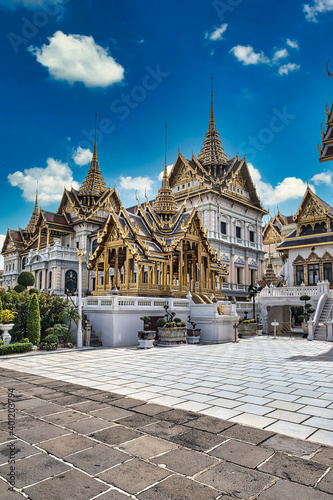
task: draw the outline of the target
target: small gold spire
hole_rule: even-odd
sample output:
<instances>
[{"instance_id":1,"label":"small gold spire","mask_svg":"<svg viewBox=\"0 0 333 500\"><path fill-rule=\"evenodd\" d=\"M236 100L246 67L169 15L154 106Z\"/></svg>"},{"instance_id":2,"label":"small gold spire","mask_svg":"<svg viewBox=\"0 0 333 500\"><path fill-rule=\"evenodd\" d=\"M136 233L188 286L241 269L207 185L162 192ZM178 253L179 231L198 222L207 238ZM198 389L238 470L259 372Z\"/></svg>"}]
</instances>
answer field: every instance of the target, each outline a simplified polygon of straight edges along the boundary
<instances>
[{"instance_id":1,"label":"small gold spire","mask_svg":"<svg viewBox=\"0 0 333 500\"><path fill-rule=\"evenodd\" d=\"M169 188L168 174L167 169L167 123L165 126L165 157L164 168L162 184L162 188Z\"/></svg>"}]
</instances>

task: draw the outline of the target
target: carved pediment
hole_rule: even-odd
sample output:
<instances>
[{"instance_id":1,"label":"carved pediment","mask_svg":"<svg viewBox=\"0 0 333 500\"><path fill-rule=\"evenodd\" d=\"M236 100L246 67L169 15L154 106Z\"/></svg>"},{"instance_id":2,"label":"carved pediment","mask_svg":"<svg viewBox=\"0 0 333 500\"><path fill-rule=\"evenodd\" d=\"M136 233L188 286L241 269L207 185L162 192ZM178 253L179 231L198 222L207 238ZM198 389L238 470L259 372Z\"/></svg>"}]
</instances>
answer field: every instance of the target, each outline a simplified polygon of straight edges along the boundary
<instances>
[{"instance_id":1,"label":"carved pediment","mask_svg":"<svg viewBox=\"0 0 333 500\"><path fill-rule=\"evenodd\" d=\"M302 223L309 223L315 219L316 221L318 218L322 219L326 217L326 215L325 211L322 206L318 202L318 201L313 198L311 198L304 208L301 214L300 213L299 222Z\"/></svg>"},{"instance_id":2,"label":"carved pediment","mask_svg":"<svg viewBox=\"0 0 333 500\"><path fill-rule=\"evenodd\" d=\"M311 252L311 253L306 260L306 262L319 262L320 260L320 258L318 256L315 252Z\"/></svg>"},{"instance_id":3,"label":"carved pediment","mask_svg":"<svg viewBox=\"0 0 333 500\"><path fill-rule=\"evenodd\" d=\"M305 259L300 255L299 254L293 262L293 265L297 265L298 264L303 265L305 261Z\"/></svg>"},{"instance_id":4,"label":"carved pediment","mask_svg":"<svg viewBox=\"0 0 333 500\"><path fill-rule=\"evenodd\" d=\"M322 258L322 260L332 261L332 259L333 259L331 254L327 251L326 251Z\"/></svg>"},{"instance_id":5,"label":"carved pediment","mask_svg":"<svg viewBox=\"0 0 333 500\"><path fill-rule=\"evenodd\" d=\"M184 182L189 182L192 178L192 176L188 169L186 168L184 164L182 164L179 168L175 176L173 183L175 185L180 184Z\"/></svg>"},{"instance_id":6,"label":"carved pediment","mask_svg":"<svg viewBox=\"0 0 333 500\"><path fill-rule=\"evenodd\" d=\"M279 243L283 240L281 236L275 228L271 224L265 227L263 234L263 243L266 244L274 244Z\"/></svg>"}]
</instances>

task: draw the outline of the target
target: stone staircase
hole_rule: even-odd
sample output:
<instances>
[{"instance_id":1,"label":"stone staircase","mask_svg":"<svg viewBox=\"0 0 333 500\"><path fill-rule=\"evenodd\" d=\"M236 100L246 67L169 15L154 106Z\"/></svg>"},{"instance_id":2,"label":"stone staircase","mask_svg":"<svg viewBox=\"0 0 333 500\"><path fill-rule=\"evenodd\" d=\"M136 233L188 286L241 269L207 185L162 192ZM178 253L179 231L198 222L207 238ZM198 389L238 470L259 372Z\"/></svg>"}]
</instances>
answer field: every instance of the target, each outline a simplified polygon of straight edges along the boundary
<instances>
[{"instance_id":1,"label":"stone staircase","mask_svg":"<svg viewBox=\"0 0 333 500\"><path fill-rule=\"evenodd\" d=\"M101 347L102 345L102 343L98 336L93 332L92 332L90 340L90 347Z\"/></svg>"},{"instance_id":2,"label":"stone staircase","mask_svg":"<svg viewBox=\"0 0 333 500\"><path fill-rule=\"evenodd\" d=\"M333 298L328 298L325 304L320 317L314 333L314 338L317 340L326 340L326 325L324 324L327 320L331 318L331 310L333 307Z\"/></svg>"}]
</instances>

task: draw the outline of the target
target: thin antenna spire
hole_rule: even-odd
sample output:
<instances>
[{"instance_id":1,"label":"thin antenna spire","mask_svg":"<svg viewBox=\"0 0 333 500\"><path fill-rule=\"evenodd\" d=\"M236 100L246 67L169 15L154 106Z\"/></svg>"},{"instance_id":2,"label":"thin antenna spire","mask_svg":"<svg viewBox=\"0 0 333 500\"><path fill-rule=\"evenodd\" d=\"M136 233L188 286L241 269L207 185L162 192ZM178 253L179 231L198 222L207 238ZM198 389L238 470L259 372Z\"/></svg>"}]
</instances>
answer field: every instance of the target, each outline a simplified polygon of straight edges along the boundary
<instances>
[{"instance_id":1,"label":"thin antenna spire","mask_svg":"<svg viewBox=\"0 0 333 500\"><path fill-rule=\"evenodd\" d=\"M98 162L97 151L96 141L97 131L97 112L95 112L95 126L94 143L94 147L92 161Z\"/></svg>"},{"instance_id":2,"label":"thin antenna spire","mask_svg":"<svg viewBox=\"0 0 333 500\"><path fill-rule=\"evenodd\" d=\"M165 160L164 167L163 178L162 187L165 188L169 187L168 185L168 181L167 162L167 122L165 125Z\"/></svg>"},{"instance_id":3,"label":"thin antenna spire","mask_svg":"<svg viewBox=\"0 0 333 500\"><path fill-rule=\"evenodd\" d=\"M211 107L210 114L209 127L209 131L213 131L216 130L216 127L214 115L213 96L213 75L211 75Z\"/></svg>"}]
</instances>

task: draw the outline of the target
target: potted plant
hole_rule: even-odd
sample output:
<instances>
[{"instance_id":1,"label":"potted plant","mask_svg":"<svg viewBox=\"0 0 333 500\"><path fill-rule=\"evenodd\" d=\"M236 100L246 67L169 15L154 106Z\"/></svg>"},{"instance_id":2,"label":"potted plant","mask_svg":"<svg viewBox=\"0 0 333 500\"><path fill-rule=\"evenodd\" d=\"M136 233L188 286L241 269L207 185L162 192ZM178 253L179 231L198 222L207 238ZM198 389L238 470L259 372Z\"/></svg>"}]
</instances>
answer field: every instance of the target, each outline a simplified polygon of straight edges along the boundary
<instances>
[{"instance_id":1,"label":"potted plant","mask_svg":"<svg viewBox=\"0 0 333 500\"><path fill-rule=\"evenodd\" d=\"M162 346L169 345L167 346L178 345L186 342L186 323L181 320L181 318L175 317L175 312L168 310L168 305L164 305L165 313L165 318L160 318L157 323L158 327L158 345Z\"/></svg>"},{"instance_id":2,"label":"potted plant","mask_svg":"<svg viewBox=\"0 0 333 500\"><path fill-rule=\"evenodd\" d=\"M316 311L315 310L312 306L313 305L307 302L312 298L310 296L306 295L301 295L300 300L304 302L304 304L302 314L299 315L298 318L301 322L302 327L304 334L308 335L308 322L312 313Z\"/></svg>"},{"instance_id":3,"label":"potted plant","mask_svg":"<svg viewBox=\"0 0 333 500\"><path fill-rule=\"evenodd\" d=\"M151 320L152 319L148 316L144 316L139 319L142 320L144 324L144 326L143 330L138 331L138 334L139 348L145 348L143 349L151 348L153 347L153 343L155 339L156 332L153 330L148 330Z\"/></svg>"},{"instance_id":4,"label":"potted plant","mask_svg":"<svg viewBox=\"0 0 333 500\"><path fill-rule=\"evenodd\" d=\"M2 339L4 344L7 345L9 344L11 340L11 336L8 332L12 329L14 325L13 321L15 316L15 313L8 309L4 309L6 310L0 310L0 329L3 333L2 334Z\"/></svg>"},{"instance_id":5,"label":"potted plant","mask_svg":"<svg viewBox=\"0 0 333 500\"><path fill-rule=\"evenodd\" d=\"M257 332L256 330L257 335L261 336L263 332L263 326L259 317L258 315L257 318Z\"/></svg>"},{"instance_id":6,"label":"potted plant","mask_svg":"<svg viewBox=\"0 0 333 500\"><path fill-rule=\"evenodd\" d=\"M251 336L256 335L257 331L257 321L254 319L243 319L245 320L240 320L238 327L239 337L241 338L244 336Z\"/></svg>"},{"instance_id":7,"label":"potted plant","mask_svg":"<svg viewBox=\"0 0 333 500\"><path fill-rule=\"evenodd\" d=\"M196 323L193 322L190 315L188 317L188 323L190 323L192 327L193 328L187 328L187 340L189 344L192 344L199 343L200 339L200 337L201 329L196 329Z\"/></svg>"}]
</instances>

